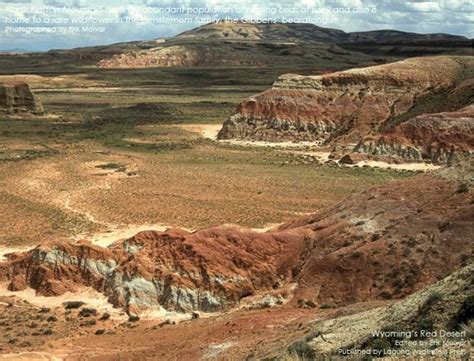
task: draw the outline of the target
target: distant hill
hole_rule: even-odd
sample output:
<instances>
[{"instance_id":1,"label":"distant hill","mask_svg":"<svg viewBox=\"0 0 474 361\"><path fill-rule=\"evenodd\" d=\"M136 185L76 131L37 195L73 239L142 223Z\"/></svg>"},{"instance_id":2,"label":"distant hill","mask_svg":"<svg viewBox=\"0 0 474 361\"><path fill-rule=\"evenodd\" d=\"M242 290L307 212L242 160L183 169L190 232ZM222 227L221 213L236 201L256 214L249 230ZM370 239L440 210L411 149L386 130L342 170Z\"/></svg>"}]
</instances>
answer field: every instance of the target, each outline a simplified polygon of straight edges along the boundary
<instances>
[{"instance_id":1,"label":"distant hill","mask_svg":"<svg viewBox=\"0 0 474 361\"><path fill-rule=\"evenodd\" d=\"M445 34L420 34L389 30L347 33L341 30L320 27L313 24L285 24L281 23L253 24L238 22L219 22L204 25L177 35L171 38L142 43L142 46L151 46L145 50L125 52L103 59L97 64L101 67L122 68L165 66L194 66L239 65L261 66L276 65L284 63L301 64L320 64L333 63L332 69L348 66L373 64L386 61L376 58L381 56L400 57L431 54L464 53L471 51L471 42L467 37Z\"/></svg>"},{"instance_id":2,"label":"distant hill","mask_svg":"<svg viewBox=\"0 0 474 361\"><path fill-rule=\"evenodd\" d=\"M409 44L422 43L434 45L436 42L441 43L445 42L454 45L458 44L463 46L470 42L466 37L441 33L435 34L421 34L405 32L393 30L383 30L347 33L341 30L321 27L313 24L287 23L252 24L240 22L236 23L224 22L207 24L180 34L174 39L222 39L242 41L243 40L252 41L267 41L276 42L281 41L304 42L343 43L368 43L391 44Z\"/></svg>"},{"instance_id":3,"label":"distant hill","mask_svg":"<svg viewBox=\"0 0 474 361\"><path fill-rule=\"evenodd\" d=\"M252 24L240 22L220 22L203 25L169 38L119 43L107 45L64 50L58 49L44 53L14 54L0 54L0 66L7 67L8 61L25 62L25 67L68 65L91 66L95 65L105 68L132 68L186 66L288 66L314 68L331 71L390 62L406 57L443 54L464 55L473 55L472 40L462 36L443 34L420 34L389 30L347 33L341 30L321 27L311 24L288 23Z\"/></svg>"}]
</instances>

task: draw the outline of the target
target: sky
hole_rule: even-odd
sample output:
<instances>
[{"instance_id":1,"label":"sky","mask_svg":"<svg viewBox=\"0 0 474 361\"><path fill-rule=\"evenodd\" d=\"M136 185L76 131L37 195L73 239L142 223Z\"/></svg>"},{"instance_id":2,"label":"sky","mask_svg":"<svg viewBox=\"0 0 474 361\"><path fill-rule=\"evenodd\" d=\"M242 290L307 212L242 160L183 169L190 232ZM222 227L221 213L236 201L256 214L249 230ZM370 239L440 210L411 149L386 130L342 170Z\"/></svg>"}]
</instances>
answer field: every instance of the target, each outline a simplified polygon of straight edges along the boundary
<instances>
[{"instance_id":1,"label":"sky","mask_svg":"<svg viewBox=\"0 0 474 361\"><path fill-rule=\"evenodd\" d=\"M250 22L280 21L285 22L308 22L321 26L340 29L349 32L388 29L422 33L447 33L474 38L474 0L440 0L434 1L412 0L405 1L399 0L257 0L0 0L0 51L13 50L42 51L52 49L99 45L136 40L147 40L171 36L211 21L225 18L240 19Z\"/></svg>"}]
</instances>

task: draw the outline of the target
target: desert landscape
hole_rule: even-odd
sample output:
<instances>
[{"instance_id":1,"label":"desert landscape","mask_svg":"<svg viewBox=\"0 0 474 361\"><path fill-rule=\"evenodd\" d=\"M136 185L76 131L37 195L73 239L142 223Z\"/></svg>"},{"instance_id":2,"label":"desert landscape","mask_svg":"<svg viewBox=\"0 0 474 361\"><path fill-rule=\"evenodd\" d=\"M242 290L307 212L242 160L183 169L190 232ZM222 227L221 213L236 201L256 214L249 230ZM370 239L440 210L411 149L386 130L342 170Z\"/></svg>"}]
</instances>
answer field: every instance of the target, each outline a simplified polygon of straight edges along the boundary
<instances>
[{"instance_id":1,"label":"desert landscape","mask_svg":"<svg viewBox=\"0 0 474 361\"><path fill-rule=\"evenodd\" d=\"M474 204L472 186L474 179L474 57L471 38L445 34L419 34L390 30L350 32L308 24L254 24L224 21L204 25L167 38L43 52L1 52L0 56L0 360L305 360L438 359L469 360L473 354L474 266L473 262Z\"/></svg>"}]
</instances>

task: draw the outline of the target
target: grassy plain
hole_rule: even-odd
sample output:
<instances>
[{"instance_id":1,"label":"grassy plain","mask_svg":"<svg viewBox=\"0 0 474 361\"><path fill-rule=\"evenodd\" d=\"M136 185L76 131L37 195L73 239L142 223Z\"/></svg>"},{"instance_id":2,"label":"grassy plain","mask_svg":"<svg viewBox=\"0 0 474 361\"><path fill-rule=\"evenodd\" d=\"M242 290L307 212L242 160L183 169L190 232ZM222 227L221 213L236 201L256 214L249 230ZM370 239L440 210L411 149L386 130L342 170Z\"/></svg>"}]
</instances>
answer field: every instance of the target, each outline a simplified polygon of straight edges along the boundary
<instances>
[{"instance_id":1,"label":"grassy plain","mask_svg":"<svg viewBox=\"0 0 474 361\"><path fill-rule=\"evenodd\" d=\"M225 223L235 223L243 226L258 227L291 219L300 214L315 211L340 200L350 194L384 182L406 177L408 173L366 168L341 168L318 164L277 149L217 143L182 128L180 124L220 124L231 114L241 100L270 86L279 74L288 72L317 73L320 69L260 68L192 68L125 70L101 70L88 68L45 70L23 67L17 72L33 74L14 78L27 78L47 111L44 117L0 117L0 124L0 230L0 243L15 246L35 244L61 237L80 237L129 225L160 224L191 228L196 228ZM9 66L8 73L14 74L14 67Z\"/></svg>"}]
</instances>

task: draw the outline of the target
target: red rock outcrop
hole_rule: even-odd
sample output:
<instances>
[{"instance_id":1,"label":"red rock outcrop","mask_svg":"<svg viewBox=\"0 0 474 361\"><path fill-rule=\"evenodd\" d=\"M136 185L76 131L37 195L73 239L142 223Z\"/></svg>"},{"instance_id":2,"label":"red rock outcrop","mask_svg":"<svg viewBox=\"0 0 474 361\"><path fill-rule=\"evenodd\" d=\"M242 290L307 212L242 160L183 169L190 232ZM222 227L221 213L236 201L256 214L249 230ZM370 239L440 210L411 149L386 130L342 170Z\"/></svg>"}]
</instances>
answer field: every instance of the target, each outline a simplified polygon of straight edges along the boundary
<instances>
[{"instance_id":1,"label":"red rock outcrop","mask_svg":"<svg viewBox=\"0 0 474 361\"><path fill-rule=\"evenodd\" d=\"M295 235L282 232L275 234L261 234L230 227L208 229L192 233L181 230L171 229L165 232L143 232L108 249L94 246L85 241L78 244L53 243L38 247L24 254L13 254L7 263L0 266L0 278L10 279L10 290L21 290L28 286L37 290L39 294L50 296L61 294L67 291L75 291L80 284L90 286L108 295L111 302L116 305L134 309L146 308L159 305L171 310L188 311L192 310L215 311L225 309L237 304L240 299L253 294L258 290L269 290L281 281L280 276L288 272L289 265L280 264L281 253L290 254L297 251L291 249L298 241ZM280 269L280 274L275 273L275 269Z\"/></svg>"},{"instance_id":2,"label":"red rock outcrop","mask_svg":"<svg viewBox=\"0 0 474 361\"><path fill-rule=\"evenodd\" d=\"M353 152L367 154L378 159L391 159L407 161L430 161L434 163L447 163L452 162L459 158L470 156L474 149L474 104L454 112L447 112L421 115L375 135L367 136L356 145Z\"/></svg>"},{"instance_id":3,"label":"red rock outcrop","mask_svg":"<svg viewBox=\"0 0 474 361\"><path fill-rule=\"evenodd\" d=\"M394 63L315 76L304 76L289 74L281 76L270 89L246 100L239 105L236 113L225 122L219 134L219 139L241 138L259 140L290 140L345 144L356 143L363 137L376 133L410 114L416 115L437 109L446 105L448 109L470 103L473 87L469 82L472 77L474 66L474 59L467 57L440 57L415 58ZM454 101L437 101L447 93Z\"/></svg>"},{"instance_id":4,"label":"red rock outcrop","mask_svg":"<svg viewBox=\"0 0 474 361\"><path fill-rule=\"evenodd\" d=\"M33 94L28 84L23 82L5 82L0 84L0 109L10 113L30 112L34 114L39 114L43 113L43 108L40 102Z\"/></svg>"},{"instance_id":5,"label":"red rock outcrop","mask_svg":"<svg viewBox=\"0 0 474 361\"><path fill-rule=\"evenodd\" d=\"M0 280L8 281L10 290L20 290L31 286L40 294L51 296L74 290L80 286L90 286L107 295L112 303L134 313L145 308L161 306L169 310L188 311L193 310L214 311L228 309L237 305L248 296L264 295L292 282L297 283L293 300L295 304L302 298L315 303L341 305L362 301L389 298L401 298L435 281L473 259L472 244L474 205L469 183L461 183L472 170L472 164L467 170L457 167L438 174L429 174L393 183L355 195L324 211L301 218L266 233L258 233L233 227L217 227L194 232L172 229L165 232L142 232L131 238L104 249L84 241L77 244L52 243L38 247L26 253L10 255L9 261L0 263Z\"/></svg>"}]
</instances>

